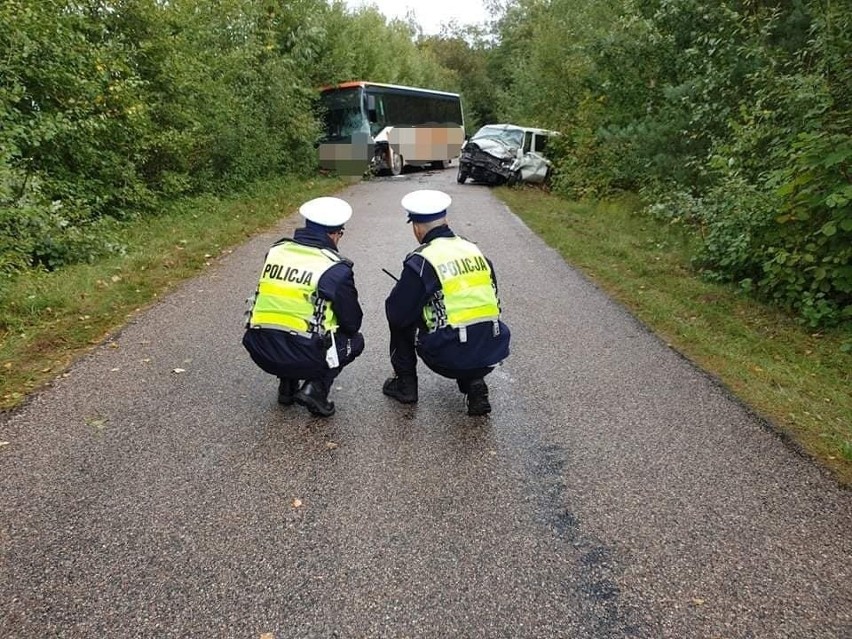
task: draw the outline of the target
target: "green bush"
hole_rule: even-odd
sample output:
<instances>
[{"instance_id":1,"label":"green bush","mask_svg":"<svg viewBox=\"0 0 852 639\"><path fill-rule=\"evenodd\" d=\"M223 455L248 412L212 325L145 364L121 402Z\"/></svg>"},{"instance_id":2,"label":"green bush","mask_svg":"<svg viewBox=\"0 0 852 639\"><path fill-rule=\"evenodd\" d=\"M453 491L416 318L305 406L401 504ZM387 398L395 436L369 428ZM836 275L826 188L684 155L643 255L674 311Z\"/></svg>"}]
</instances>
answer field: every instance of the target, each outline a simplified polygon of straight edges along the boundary
<instances>
[{"instance_id":1,"label":"green bush","mask_svg":"<svg viewBox=\"0 0 852 639\"><path fill-rule=\"evenodd\" d=\"M93 218L85 211L67 210L61 201L55 201L47 205L41 202L33 204L21 203L14 208L0 208L0 274L7 276L28 268L54 270L64 265L79 262L91 262L105 254L123 254L125 248L120 239L120 223L111 217Z\"/></svg>"},{"instance_id":2,"label":"green bush","mask_svg":"<svg viewBox=\"0 0 852 639\"><path fill-rule=\"evenodd\" d=\"M781 184L777 191L784 199L776 224L777 242L769 247L761 288L780 303L799 312L813 327L852 319L852 136L848 132L851 119L833 123L826 131L800 134L794 144L788 165L773 173L772 182Z\"/></svg>"},{"instance_id":3,"label":"green bush","mask_svg":"<svg viewBox=\"0 0 852 639\"><path fill-rule=\"evenodd\" d=\"M501 111L510 119L562 130L566 136L551 148L554 161L553 188L568 197L596 197L624 190L640 190L655 218L690 224L704 243L694 263L710 279L733 282L801 316L811 327L828 326L852 319L850 258L852 249L852 140L852 16L847 3L793 2L749 3L714 1L609 0L602 2L518 0L510 4L499 24L500 40L492 57L503 66L495 76Z\"/></svg>"}]
</instances>

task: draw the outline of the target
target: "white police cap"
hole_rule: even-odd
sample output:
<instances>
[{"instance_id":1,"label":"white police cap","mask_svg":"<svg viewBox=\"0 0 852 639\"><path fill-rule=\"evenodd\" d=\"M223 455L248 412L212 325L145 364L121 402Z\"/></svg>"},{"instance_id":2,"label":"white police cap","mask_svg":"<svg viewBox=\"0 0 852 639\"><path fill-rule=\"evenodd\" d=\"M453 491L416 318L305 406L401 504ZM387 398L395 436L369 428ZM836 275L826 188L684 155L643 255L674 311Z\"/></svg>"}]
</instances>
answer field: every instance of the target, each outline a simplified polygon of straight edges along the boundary
<instances>
[{"instance_id":1,"label":"white police cap","mask_svg":"<svg viewBox=\"0 0 852 639\"><path fill-rule=\"evenodd\" d=\"M342 227L352 216L352 207L345 201L339 198L333 197L320 197L311 200L303 204L299 209L300 214L309 221L322 226L334 229Z\"/></svg>"},{"instance_id":2,"label":"white police cap","mask_svg":"<svg viewBox=\"0 0 852 639\"><path fill-rule=\"evenodd\" d=\"M441 191L435 190L419 190L409 193L401 199L401 206L408 212L409 222L428 222L444 217L452 201L451 197L447 194Z\"/></svg>"}]
</instances>

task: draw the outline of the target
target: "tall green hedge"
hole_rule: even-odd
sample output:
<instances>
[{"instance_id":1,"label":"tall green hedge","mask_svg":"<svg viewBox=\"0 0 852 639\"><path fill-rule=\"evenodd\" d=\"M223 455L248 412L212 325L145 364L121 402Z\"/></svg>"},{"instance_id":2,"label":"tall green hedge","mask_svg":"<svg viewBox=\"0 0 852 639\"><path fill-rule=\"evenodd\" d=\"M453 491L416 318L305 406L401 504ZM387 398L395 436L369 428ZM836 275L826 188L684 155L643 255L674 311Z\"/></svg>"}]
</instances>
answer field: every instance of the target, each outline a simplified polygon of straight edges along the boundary
<instances>
[{"instance_id":1,"label":"tall green hedge","mask_svg":"<svg viewBox=\"0 0 852 639\"><path fill-rule=\"evenodd\" d=\"M620 190L641 190L651 204L650 211L666 220L690 223L705 241L695 265L709 278L731 281L796 313L814 327L852 321L852 63L852 4L809 0L604 0L592 3L575 0L519 0L509 3L499 25L499 42L492 53L504 71L498 80L501 118L562 130L566 134L557 146L554 188L573 197L596 196Z\"/></svg>"},{"instance_id":2,"label":"tall green hedge","mask_svg":"<svg viewBox=\"0 0 852 639\"><path fill-rule=\"evenodd\" d=\"M309 173L315 169L314 143L319 131L312 110L319 86L355 78L456 89L457 76L415 46L413 25L394 20L389 23L373 7L350 12L341 1L307 0L6 0L0 4L0 279L26 267L54 269L74 261L92 259L106 251L122 251L120 221L129 217L155 214L163 200L197 192L230 190L266 176Z\"/></svg>"}]
</instances>

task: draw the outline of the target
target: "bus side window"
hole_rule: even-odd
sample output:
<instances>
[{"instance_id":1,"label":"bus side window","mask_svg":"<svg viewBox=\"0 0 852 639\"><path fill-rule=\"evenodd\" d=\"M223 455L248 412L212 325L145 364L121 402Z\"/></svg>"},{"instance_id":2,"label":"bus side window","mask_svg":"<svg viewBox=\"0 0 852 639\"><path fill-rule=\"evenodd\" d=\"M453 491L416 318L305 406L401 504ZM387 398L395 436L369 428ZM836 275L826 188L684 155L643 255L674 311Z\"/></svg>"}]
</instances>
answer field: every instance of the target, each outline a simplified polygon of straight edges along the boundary
<instances>
[{"instance_id":1,"label":"bus side window","mask_svg":"<svg viewBox=\"0 0 852 639\"><path fill-rule=\"evenodd\" d=\"M366 97L368 118L369 122L373 123L377 122L377 113L376 96L371 94L367 94Z\"/></svg>"},{"instance_id":2,"label":"bus side window","mask_svg":"<svg viewBox=\"0 0 852 639\"><path fill-rule=\"evenodd\" d=\"M382 96L378 96L376 100L376 111L378 112L379 116L378 122L387 122L387 116L385 116L385 101Z\"/></svg>"}]
</instances>

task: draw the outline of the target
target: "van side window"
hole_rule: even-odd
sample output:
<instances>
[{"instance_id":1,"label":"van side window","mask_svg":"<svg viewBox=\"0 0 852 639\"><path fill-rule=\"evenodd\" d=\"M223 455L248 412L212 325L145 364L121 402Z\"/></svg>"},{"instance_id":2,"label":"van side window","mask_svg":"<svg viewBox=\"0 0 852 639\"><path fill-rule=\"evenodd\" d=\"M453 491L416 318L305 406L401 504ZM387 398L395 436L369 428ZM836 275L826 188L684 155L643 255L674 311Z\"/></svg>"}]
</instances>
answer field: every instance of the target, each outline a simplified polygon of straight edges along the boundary
<instances>
[{"instance_id":1,"label":"van side window","mask_svg":"<svg viewBox=\"0 0 852 639\"><path fill-rule=\"evenodd\" d=\"M548 137L544 135L537 135L535 143L535 151L538 153L543 154L548 142Z\"/></svg>"},{"instance_id":2,"label":"van side window","mask_svg":"<svg viewBox=\"0 0 852 639\"><path fill-rule=\"evenodd\" d=\"M524 134L523 152L526 153L530 152L532 148L532 133L528 131Z\"/></svg>"}]
</instances>

